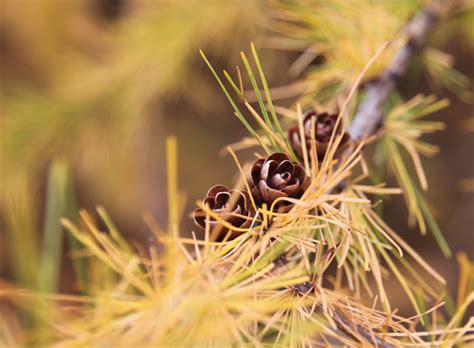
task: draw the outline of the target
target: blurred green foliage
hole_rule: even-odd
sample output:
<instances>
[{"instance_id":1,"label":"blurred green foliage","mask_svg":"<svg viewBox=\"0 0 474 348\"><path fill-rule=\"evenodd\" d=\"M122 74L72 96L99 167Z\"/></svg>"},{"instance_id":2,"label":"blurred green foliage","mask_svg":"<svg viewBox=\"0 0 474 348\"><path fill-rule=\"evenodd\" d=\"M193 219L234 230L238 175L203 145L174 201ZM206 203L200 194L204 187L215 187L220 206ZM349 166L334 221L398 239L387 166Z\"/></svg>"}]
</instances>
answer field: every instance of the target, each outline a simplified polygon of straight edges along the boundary
<instances>
[{"instance_id":1,"label":"blurred green foliage","mask_svg":"<svg viewBox=\"0 0 474 348\"><path fill-rule=\"evenodd\" d=\"M2 82L0 86L1 115L0 140L1 173L0 212L2 235L8 237L1 249L1 262L8 260L15 273L14 280L23 286L37 287L39 274L42 290L53 290L61 256L61 230L58 219L67 208L64 201L69 180L68 172L75 172L75 185L81 186L80 199L89 193L97 203L110 201L126 217L140 212L130 209L138 204L141 181L151 181L137 164L137 154L155 147L162 148L167 118L172 121L175 116L165 112L167 100L177 99L200 110L207 110L215 92L208 90L209 79L203 74L197 48L204 48L216 57L233 50L253 32L261 3L251 1L177 1L66 1L44 0L27 2L2 0L0 68ZM159 132L148 138L142 134L155 119L162 120ZM40 261L40 241L43 237L44 250L51 258ZM146 157L142 161L160 162L160 151L155 158ZM62 158L61 165L54 158Z\"/></svg>"}]
</instances>

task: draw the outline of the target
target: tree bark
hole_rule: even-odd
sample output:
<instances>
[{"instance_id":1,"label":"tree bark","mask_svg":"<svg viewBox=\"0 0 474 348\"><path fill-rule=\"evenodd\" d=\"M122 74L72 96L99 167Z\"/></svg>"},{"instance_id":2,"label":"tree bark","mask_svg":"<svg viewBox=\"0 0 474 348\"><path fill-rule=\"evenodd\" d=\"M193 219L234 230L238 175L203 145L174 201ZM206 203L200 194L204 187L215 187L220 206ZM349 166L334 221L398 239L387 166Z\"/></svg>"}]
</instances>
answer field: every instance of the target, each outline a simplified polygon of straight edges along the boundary
<instances>
[{"instance_id":1,"label":"tree bark","mask_svg":"<svg viewBox=\"0 0 474 348\"><path fill-rule=\"evenodd\" d=\"M429 9L425 9L412 18L406 29L407 41L403 47L399 50L388 67L380 76L376 81L367 84L365 88L366 94L356 113L353 121L349 129L349 133L354 140L362 140L367 138L373 134L381 125L383 121L383 113L385 104L401 76L405 73L411 59L419 48L425 44L429 32L436 23L437 16Z\"/></svg>"}]
</instances>

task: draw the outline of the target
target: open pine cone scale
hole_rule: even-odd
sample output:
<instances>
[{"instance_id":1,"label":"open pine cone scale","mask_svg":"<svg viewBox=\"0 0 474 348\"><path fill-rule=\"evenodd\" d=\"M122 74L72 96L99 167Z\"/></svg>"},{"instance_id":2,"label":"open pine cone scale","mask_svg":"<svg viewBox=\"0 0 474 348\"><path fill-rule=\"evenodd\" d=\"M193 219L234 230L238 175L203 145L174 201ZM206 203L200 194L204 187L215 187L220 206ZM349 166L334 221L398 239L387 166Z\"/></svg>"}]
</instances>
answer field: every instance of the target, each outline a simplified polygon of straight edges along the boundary
<instances>
[{"instance_id":1,"label":"open pine cone scale","mask_svg":"<svg viewBox=\"0 0 474 348\"><path fill-rule=\"evenodd\" d=\"M215 185L209 189L203 202L207 206L224 221L237 228L249 228L255 215L255 211L248 193L244 191L230 190L225 185ZM206 212L200 208L196 208L193 213L194 223L202 229L206 229ZM210 216L208 222L210 225L211 229L218 228L220 229L219 234L224 235L229 231L225 227L224 229L220 221ZM232 233L232 239L239 235L237 232Z\"/></svg>"},{"instance_id":2,"label":"open pine cone scale","mask_svg":"<svg viewBox=\"0 0 474 348\"><path fill-rule=\"evenodd\" d=\"M307 153L311 154L311 141L313 134L315 139L314 140L316 144L317 158L320 163L323 160L329 147L332 134L334 131L336 136L342 135L342 138L338 145L335 153L335 157L339 157L350 143L351 138L349 134L344 131L341 121L337 124L338 115L334 114L329 114L325 112L321 113L314 111L306 112L303 122L303 126L305 141L303 145L300 133L299 126L295 125L287 131L287 137L290 144L295 153L300 160L304 159L302 146L306 147ZM312 121L314 124L314 133L311 130Z\"/></svg>"},{"instance_id":3,"label":"open pine cone scale","mask_svg":"<svg viewBox=\"0 0 474 348\"><path fill-rule=\"evenodd\" d=\"M266 159L258 159L252 164L250 174L247 180L253 197L257 205L261 205L265 203L269 206L279 198L287 197L292 198L300 198L310 183L310 179L306 174L304 169L300 164L293 162L283 153L274 153Z\"/></svg>"}]
</instances>

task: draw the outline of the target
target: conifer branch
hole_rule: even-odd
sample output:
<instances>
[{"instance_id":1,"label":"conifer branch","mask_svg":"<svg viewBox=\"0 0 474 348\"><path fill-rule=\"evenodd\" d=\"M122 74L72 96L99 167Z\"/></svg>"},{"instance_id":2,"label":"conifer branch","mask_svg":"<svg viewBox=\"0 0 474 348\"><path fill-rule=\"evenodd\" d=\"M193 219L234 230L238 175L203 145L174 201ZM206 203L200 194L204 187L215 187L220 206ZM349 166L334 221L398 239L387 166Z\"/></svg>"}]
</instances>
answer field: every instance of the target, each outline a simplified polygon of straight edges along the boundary
<instances>
[{"instance_id":1,"label":"conifer branch","mask_svg":"<svg viewBox=\"0 0 474 348\"><path fill-rule=\"evenodd\" d=\"M360 140L365 139L377 131L383 121L383 112L385 104L398 81L406 71L410 61L415 54L426 42L429 33L436 23L438 18L437 13L434 9L426 8L413 17L406 27L407 40L405 44L397 53L388 67L380 76L376 81L367 84L365 88L366 94L365 98L359 107L356 113L353 121L349 129L349 133L354 140Z\"/></svg>"},{"instance_id":2,"label":"conifer branch","mask_svg":"<svg viewBox=\"0 0 474 348\"><path fill-rule=\"evenodd\" d=\"M366 92L365 98L358 108L353 121L348 131L351 136L354 140L362 140L368 138L378 130L383 121L383 115L384 107L391 93L400 79L406 71L411 60L418 50L426 43L429 33L435 25L438 19L437 11L433 8L426 8L415 15L406 27L405 32L407 37L406 42L396 54L389 66L380 76L377 80L367 84L365 88ZM360 343L359 335L373 344L377 347L392 347L394 346L372 335L363 328L353 323L341 313L335 312L333 317L339 330L349 337ZM294 287L297 291L305 284ZM277 260L282 263L281 259Z\"/></svg>"}]
</instances>

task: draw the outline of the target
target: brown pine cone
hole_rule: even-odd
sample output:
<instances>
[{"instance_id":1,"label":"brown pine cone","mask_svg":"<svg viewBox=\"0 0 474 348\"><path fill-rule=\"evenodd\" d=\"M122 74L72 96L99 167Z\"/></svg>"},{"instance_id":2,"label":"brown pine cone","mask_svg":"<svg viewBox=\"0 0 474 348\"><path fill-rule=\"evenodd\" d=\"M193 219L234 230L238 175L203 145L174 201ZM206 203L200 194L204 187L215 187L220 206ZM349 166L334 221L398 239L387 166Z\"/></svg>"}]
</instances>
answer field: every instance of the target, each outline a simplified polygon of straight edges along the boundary
<instances>
[{"instance_id":1,"label":"brown pine cone","mask_svg":"<svg viewBox=\"0 0 474 348\"><path fill-rule=\"evenodd\" d=\"M259 159L252 163L250 175L247 179L251 192L256 204L260 207L264 202L269 206L278 198L283 197L296 198L300 198L310 184L310 179L306 174L304 168L296 162L292 162L284 153L275 153L265 159ZM291 206L286 202L282 202L276 206Z\"/></svg>"},{"instance_id":2,"label":"brown pine cone","mask_svg":"<svg viewBox=\"0 0 474 348\"><path fill-rule=\"evenodd\" d=\"M321 113L315 111L311 111L306 113L303 121L303 125L305 138L305 145L309 156L311 152L311 119L315 118L314 125L315 123L315 138L318 161L320 162L323 160L329 145L330 139L337 120L338 115L334 114L329 114L325 112ZM287 137L289 142L299 159L304 159L299 128L297 125L287 130ZM341 155L343 151L349 144L351 139L349 134L345 132L340 121L336 130L336 136L343 133L343 137L341 140L335 153L336 158Z\"/></svg>"},{"instance_id":3,"label":"brown pine cone","mask_svg":"<svg viewBox=\"0 0 474 348\"><path fill-rule=\"evenodd\" d=\"M213 212L217 213L223 220L236 227L241 228L247 228L250 226L255 214L255 210L252 204L248 193L235 190L229 190L226 186L220 185L215 185L209 189L204 200L204 204L207 204ZM193 211L193 218L196 225L203 229L206 229L206 213L202 209L198 208ZM222 226L218 221L211 217L209 219L211 230L215 228L220 228L219 235L223 237L228 231L228 229ZM235 232L231 234L230 239L236 238L241 233Z\"/></svg>"}]
</instances>

